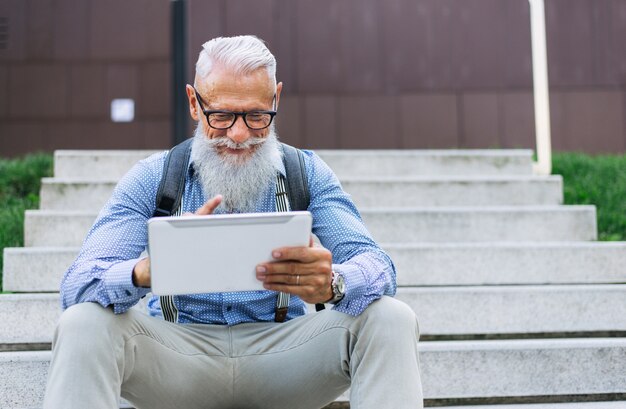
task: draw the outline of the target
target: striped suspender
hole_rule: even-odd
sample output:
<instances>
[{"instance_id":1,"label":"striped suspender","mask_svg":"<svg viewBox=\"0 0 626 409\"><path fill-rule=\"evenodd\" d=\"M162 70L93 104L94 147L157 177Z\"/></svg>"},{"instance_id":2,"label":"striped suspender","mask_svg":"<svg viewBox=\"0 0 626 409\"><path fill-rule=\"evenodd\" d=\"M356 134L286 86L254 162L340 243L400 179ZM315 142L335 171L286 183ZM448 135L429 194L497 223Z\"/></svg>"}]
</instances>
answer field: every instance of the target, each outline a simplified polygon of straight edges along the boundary
<instances>
[{"instance_id":1,"label":"striped suspender","mask_svg":"<svg viewBox=\"0 0 626 409\"><path fill-rule=\"evenodd\" d=\"M183 192L188 169L192 140L194 139L190 138L170 149L168 153L164 164L163 173L156 196L156 207L153 217L174 216L180 216L183 208ZM173 296L161 296L159 300L164 319L171 322L178 322L178 311L175 305Z\"/></svg>"},{"instance_id":2,"label":"striped suspender","mask_svg":"<svg viewBox=\"0 0 626 409\"><path fill-rule=\"evenodd\" d=\"M159 296L160 304L163 316L166 321L174 322L178 322L178 310L174 302L174 296L170 295L165 296ZM178 209L171 216L179 216L182 214L183 204L183 198L181 197L180 201L180 205Z\"/></svg>"},{"instance_id":3,"label":"striped suspender","mask_svg":"<svg viewBox=\"0 0 626 409\"><path fill-rule=\"evenodd\" d=\"M290 212L290 205L286 189L286 185L284 176L277 172L276 193L276 208L277 212ZM291 294L280 292L278 294L275 312L275 322L284 322L287 315L289 305L290 295Z\"/></svg>"},{"instance_id":4,"label":"striped suspender","mask_svg":"<svg viewBox=\"0 0 626 409\"><path fill-rule=\"evenodd\" d=\"M283 175L277 172L276 191L276 210L279 212L287 212L290 210L290 206L286 191L285 179ZM174 296L160 296L160 305L164 319L171 322L178 322L178 310L174 302ZM290 294L282 292L278 293L275 311L275 322L283 322L286 318L288 310L290 298ZM180 206L172 216L180 216L182 212L183 204L182 196Z\"/></svg>"}]
</instances>

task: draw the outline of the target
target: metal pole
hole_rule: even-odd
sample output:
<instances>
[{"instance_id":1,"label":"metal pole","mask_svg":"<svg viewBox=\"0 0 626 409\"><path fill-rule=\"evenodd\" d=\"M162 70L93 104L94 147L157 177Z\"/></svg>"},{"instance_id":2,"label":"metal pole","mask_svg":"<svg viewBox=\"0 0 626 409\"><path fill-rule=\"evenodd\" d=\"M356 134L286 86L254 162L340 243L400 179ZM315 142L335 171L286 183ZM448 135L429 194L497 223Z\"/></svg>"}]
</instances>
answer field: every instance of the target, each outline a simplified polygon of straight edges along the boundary
<instances>
[{"instance_id":1,"label":"metal pole","mask_svg":"<svg viewBox=\"0 0 626 409\"><path fill-rule=\"evenodd\" d=\"M188 104L185 89L186 82L185 78L186 68L186 38L185 15L185 0L172 0L171 5L172 27L172 88L172 93L173 97L172 106L173 119L172 136L172 146L181 142L187 138L187 122L189 113L187 107Z\"/></svg>"},{"instance_id":2,"label":"metal pole","mask_svg":"<svg viewBox=\"0 0 626 409\"><path fill-rule=\"evenodd\" d=\"M545 9L544 0L529 0L530 6L531 28L532 55L535 123L536 140L537 162L533 164L533 170L535 174L545 175L549 175L552 169L551 154L551 133L548 76L547 48L546 43Z\"/></svg>"}]
</instances>

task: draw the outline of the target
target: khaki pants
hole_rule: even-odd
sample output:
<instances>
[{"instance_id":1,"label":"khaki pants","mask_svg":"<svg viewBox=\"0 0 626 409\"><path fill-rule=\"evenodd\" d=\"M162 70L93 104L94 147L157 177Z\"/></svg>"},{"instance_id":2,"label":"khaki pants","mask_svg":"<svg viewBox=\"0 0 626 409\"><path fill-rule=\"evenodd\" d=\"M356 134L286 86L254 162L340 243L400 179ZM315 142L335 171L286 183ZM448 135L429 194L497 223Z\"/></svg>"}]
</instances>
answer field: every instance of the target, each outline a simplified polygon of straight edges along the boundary
<instances>
[{"instance_id":1,"label":"khaki pants","mask_svg":"<svg viewBox=\"0 0 626 409\"><path fill-rule=\"evenodd\" d=\"M73 306L62 314L53 343L53 354L43 408L55 409L90 408L117 408L120 395L139 408L221 408L287 408L291 409L322 408L350 387L350 405L352 409L375 408L423 408L417 351L418 327L413 311L401 302L388 296L372 303L358 318L330 310L309 314L284 323L256 323L225 326L194 324L175 324L131 310L119 316L97 304L85 303Z\"/></svg>"}]
</instances>

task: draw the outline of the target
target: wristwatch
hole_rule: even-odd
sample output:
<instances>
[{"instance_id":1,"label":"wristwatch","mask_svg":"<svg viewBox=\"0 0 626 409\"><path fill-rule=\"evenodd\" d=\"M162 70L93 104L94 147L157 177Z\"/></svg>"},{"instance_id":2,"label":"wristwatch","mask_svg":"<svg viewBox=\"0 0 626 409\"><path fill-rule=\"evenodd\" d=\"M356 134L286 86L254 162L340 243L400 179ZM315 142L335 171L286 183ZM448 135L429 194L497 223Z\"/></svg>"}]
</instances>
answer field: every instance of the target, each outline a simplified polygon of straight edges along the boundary
<instances>
[{"instance_id":1,"label":"wristwatch","mask_svg":"<svg viewBox=\"0 0 626 409\"><path fill-rule=\"evenodd\" d=\"M345 282L344 277L340 274L332 270L332 275L331 288L333 293L333 297L326 303L335 304L342 300L345 295Z\"/></svg>"}]
</instances>

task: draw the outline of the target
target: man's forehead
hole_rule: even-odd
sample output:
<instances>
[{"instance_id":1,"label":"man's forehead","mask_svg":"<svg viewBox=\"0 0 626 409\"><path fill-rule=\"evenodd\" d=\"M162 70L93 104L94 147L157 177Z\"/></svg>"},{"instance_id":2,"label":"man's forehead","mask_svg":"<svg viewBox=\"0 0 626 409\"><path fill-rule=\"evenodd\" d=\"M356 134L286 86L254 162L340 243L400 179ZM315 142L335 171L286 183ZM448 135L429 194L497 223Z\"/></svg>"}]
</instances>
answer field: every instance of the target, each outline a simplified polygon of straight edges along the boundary
<instances>
[{"instance_id":1,"label":"man's forehead","mask_svg":"<svg viewBox=\"0 0 626 409\"><path fill-rule=\"evenodd\" d=\"M224 94L238 95L236 94L264 97L272 97L275 92L275 86L274 79L269 76L268 72L264 67L245 74L236 73L231 70L216 67L209 75L203 78L196 77L196 87L200 93L209 97L215 97Z\"/></svg>"}]
</instances>

